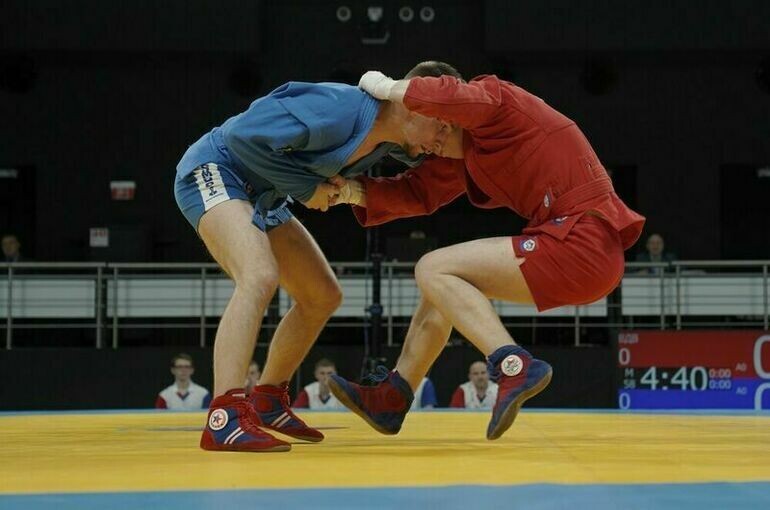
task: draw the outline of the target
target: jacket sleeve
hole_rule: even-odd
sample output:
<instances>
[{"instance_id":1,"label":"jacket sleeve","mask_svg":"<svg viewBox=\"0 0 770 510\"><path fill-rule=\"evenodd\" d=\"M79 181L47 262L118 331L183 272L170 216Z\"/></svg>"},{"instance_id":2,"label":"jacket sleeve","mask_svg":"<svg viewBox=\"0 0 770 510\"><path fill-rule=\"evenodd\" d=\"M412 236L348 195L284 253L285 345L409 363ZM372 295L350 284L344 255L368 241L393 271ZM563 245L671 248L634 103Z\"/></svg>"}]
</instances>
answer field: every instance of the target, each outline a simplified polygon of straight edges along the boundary
<instances>
[{"instance_id":1,"label":"jacket sleeve","mask_svg":"<svg viewBox=\"0 0 770 510\"><path fill-rule=\"evenodd\" d=\"M449 76L439 77L420 77L411 79L403 100L404 105L410 110L428 117L438 118L466 129L473 129L491 122L502 104L500 82L495 76L488 76L466 83L456 78Z\"/></svg>"},{"instance_id":2,"label":"jacket sleeve","mask_svg":"<svg viewBox=\"0 0 770 510\"><path fill-rule=\"evenodd\" d=\"M451 398L450 405L449 407L454 408L465 408L464 393L463 388L458 386Z\"/></svg>"},{"instance_id":3,"label":"jacket sleeve","mask_svg":"<svg viewBox=\"0 0 770 510\"><path fill-rule=\"evenodd\" d=\"M426 159L421 165L393 177L381 178L359 177L366 189L366 207L353 206L353 211L360 224L364 226L373 226L401 218L432 214L439 208L451 202L459 196L465 193L464 170L464 160L432 157Z\"/></svg>"},{"instance_id":4,"label":"jacket sleeve","mask_svg":"<svg viewBox=\"0 0 770 510\"><path fill-rule=\"evenodd\" d=\"M427 379L423 388L420 404L421 408L438 407L438 403L434 385L430 379Z\"/></svg>"},{"instance_id":5,"label":"jacket sleeve","mask_svg":"<svg viewBox=\"0 0 770 510\"><path fill-rule=\"evenodd\" d=\"M309 408L309 398L307 392L303 389L297 396L295 400L292 405L293 408Z\"/></svg>"}]
</instances>

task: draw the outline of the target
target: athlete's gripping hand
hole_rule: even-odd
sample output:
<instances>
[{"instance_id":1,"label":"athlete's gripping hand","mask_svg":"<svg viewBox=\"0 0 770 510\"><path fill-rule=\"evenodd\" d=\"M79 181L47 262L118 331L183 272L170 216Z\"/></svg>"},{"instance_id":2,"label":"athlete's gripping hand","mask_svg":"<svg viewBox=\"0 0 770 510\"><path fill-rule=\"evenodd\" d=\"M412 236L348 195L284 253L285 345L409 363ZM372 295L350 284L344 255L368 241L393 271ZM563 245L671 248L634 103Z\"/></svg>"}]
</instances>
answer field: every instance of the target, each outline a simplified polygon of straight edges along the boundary
<instances>
[{"instance_id":1,"label":"athlete's gripping hand","mask_svg":"<svg viewBox=\"0 0 770 510\"><path fill-rule=\"evenodd\" d=\"M328 181L338 189L339 195L333 199L332 205L336 205L344 203L366 207L366 190L364 184L358 180L354 179L347 179L339 175L334 175Z\"/></svg>"},{"instance_id":2,"label":"athlete's gripping hand","mask_svg":"<svg viewBox=\"0 0 770 510\"><path fill-rule=\"evenodd\" d=\"M361 78L358 85L362 89L377 99L382 100L390 100L391 92L396 83L396 81L386 76L382 73L378 71L367 71Z\"/></svg>"},{"instance_id":3,"label":"athlete's gripping hand","mask_svg":"<svg viewBox=\"0 0 770 510\"><path fill-rule=\"evenodd\" d=\"M328 183L319 183L316 187L315 191L311 198L303 203L307 208L319 210L325 213L333 203L339 195L339 189L335 185Z\"/></svg>"}]
</instances>

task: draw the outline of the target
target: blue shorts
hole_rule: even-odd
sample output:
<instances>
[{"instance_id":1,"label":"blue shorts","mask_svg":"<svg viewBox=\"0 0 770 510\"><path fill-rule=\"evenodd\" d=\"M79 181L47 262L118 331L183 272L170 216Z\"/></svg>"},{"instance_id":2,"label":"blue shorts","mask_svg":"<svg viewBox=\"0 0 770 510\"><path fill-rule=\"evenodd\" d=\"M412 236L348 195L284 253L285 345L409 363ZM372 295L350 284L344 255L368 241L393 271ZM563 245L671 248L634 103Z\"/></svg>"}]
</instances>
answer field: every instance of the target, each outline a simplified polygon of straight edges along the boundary
<instances>
[{"instance_id":1,"label":"blue shorts","mask_svg":"<svg viewBox=\"0 0 770 510\"><path fill-rule=\"evenodd\" d=\"M258 194L249 183L240 178L236 171L223 164L211 162L197 167L188 176L180 177L178 173L175 181L174 192L177 203L184 216L197 232L200 219L208 210L225 201L234 199L245 200L255 205ZM291 202L291 198L287 197L268 210L255 207L252 222L261 230L266 232L289 221L293 216L288 206Z\"/></svg>"}]
</instances>

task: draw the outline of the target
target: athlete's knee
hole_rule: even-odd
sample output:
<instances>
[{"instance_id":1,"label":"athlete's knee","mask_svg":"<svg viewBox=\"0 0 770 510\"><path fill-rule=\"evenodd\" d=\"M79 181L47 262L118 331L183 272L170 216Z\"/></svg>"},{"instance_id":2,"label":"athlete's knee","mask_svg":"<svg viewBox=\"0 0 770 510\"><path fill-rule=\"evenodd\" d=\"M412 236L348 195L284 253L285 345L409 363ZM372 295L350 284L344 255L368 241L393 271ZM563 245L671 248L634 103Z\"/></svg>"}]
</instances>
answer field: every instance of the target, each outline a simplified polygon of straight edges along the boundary
<instances>
[{"instance_id":1,"label":"athlete's knee","mask_svg":"<svg viewBox=\"0 0 770 510\"><path fill-rule=\"evenodd\" d=\"M415 279L417 284L420 289L425 290L432 287L435 284L441 273L441 266L440 261L441 257L436 255L436 252L431 252L420 258L415 267Z\"/></svg>"},{"instance_id":2,"label":"athlete's knee","mask_svg":"<svg viewBox=\"0 0 770 510\"><path fill-rule=\"evenodd\" d=\"M320 316L327 318L342 304L343 298L343 292L338 282L331 277L320 282L316 282L308 285L306 291L293 297L297 303L304 308L307 313Z\"/></svg>"},{"instance_id":3,"label":"athlete's knee","mask_svg":"<svg viewBox=\"0 0 770 510\"><path fill-rule=\"evenodd\" d=\"M263 305L267 303L271 300L277 289L279 284L279 276L278 269L270 264L258 265L260 264L250 264L245 267L241 268L233 274L231 276L235 282L236 290L244 295L248 299L254 300L256 305Z\"/></svg>"},{"instance_id":4,"label":"athlete's knee","mask_svg":"<svg viewBox=\"0 0 770 510\"><path fill-rule=\"evenodd\" d=\"M335 279L324 289L323 298L322 297L323 308L331 314L340 307L343 301L343 292L341 287Z\"/></svg>"}]
</instances>

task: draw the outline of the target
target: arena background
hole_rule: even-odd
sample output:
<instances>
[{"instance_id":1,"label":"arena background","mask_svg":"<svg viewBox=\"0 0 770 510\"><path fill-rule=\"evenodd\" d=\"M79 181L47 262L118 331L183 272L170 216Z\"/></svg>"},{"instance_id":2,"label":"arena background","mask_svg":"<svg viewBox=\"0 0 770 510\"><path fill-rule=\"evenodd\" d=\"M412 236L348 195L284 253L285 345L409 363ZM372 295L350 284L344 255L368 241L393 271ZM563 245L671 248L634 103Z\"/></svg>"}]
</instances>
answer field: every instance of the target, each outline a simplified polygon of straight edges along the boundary
<instances>
[{"instance_id":1,"label":"arena background","mask_svg":"<svg viewBox=\"0 0 770 510\"><path fill-rule=\"evenodd\" d=\"M630 286L609 296L601 311L541 317L527 312L504 317L515 338L555 367L552 387L527 405L534 408L617 408L624 379L618 363L620 337L639 331L703 332L705 336L737 331L767 336L770 242L770 4L766 0L485 1L241 0L138 0L133 2L5 0L0 8L0 233L16 233L29 266L0 264L0 333L0 411L151 408L158 391L172 381L167 367L172 354L189 351L196 363L195 382L211 387L211 349L218 314L210 310L178 317L132 316L128 299L118 323L110 279L153 278L172 273L194 281L210 258L178 210L171 193L176 163L192 141L285 81L334 81L355 84L363 71L377 69L396 78L426 58L448 61L468 77L492 73L532 91L578 123L611 173L618 195L648 218L642 239L627 255ZM292 383L293 392L312 381L313 362L325 356L334 360L340 374L356 379L371 348L390 363L396 359L414 301L387 305L384 317L376 314L371 254L381 252L384 261L413 262L415 251L519 231L526 223L506 210L479 210L462 198L431 216L397 221L373 231L359 227L346 206L318 214L297 205L293 208L338 270L353 300L326 328ZM466 376L468 364L483 357L455 332L431 374L442 406ZM681 262L644 277L633 262L651 233L660 233ZM55 310L68 307L68 279L96 281L96 296L77 297L96 315L57 317ZM278 296L266 319L255 356L261 362L283 306ZM60 282L56 295L32 294L35 279ZM130 200L118 200L113 186L134 182ZM756 409L770 409L769 393L758 390ZM757 373L767 375L761 362L767 353L759 343ZM388 162L377 171L390 176L401 168ZM408 239L417 230L428 238L418 246ZM206 265L205 276L222 282L219 271ZM99 234L109 231L109 247L97 247ZM405 22L398 11L412 7L414 19ZM624 307L624 296L637 296L633 311ZM387 265L381 284L385 289L393 277ZM770 479L764 464L752 479ZM389 265L405 280L410 268ZM340 20L342 6L349 8L350 20Z\"/></svg>"}]
</instances>

